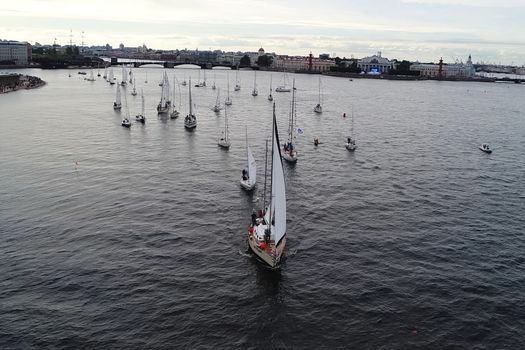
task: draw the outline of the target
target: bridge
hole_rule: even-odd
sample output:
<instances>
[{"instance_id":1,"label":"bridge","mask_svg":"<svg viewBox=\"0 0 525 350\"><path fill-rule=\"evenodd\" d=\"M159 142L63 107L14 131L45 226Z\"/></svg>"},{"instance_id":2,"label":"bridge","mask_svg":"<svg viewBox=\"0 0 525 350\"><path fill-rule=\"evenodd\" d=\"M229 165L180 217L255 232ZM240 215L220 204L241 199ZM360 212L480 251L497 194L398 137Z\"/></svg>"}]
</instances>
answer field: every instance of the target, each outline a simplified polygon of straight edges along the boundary
<instances>
[{"instance_id":1,"label":"bridge","mask_svg":"<svg viewBox=\"0 0 525 350\"><path fill-rule=\"evenodd\" d=\"M173 68L177 66L184 65L193 65L198 66L202 69L211 69L215 67L223 67L233 69L237 69L237 66L232 65L227 63L223 63L197 62L184 62L162 61L155 61L151 60L139 61L123 61L119 62L117 58L116 62L114 61L111 62L111 65L115 65L124 64L132 65L137 68L144 65L155 64L161 65L165 68Z\"/></svg>"}]
</instances>

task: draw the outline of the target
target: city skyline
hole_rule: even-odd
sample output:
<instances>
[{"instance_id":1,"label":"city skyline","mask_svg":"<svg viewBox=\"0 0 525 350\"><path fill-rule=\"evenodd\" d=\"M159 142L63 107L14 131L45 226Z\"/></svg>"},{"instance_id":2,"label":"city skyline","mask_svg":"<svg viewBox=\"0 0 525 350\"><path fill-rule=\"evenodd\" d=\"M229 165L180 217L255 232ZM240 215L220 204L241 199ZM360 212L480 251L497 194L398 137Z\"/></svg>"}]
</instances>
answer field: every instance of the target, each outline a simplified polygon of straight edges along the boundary
<instances>
[{"instance_id":1,"label":"city skyline","mask_svg":"<svg viewBox=\"0 0 525 350\"><path fill-rule=\"evenodd\" d=\"M520 20L525 14L525 4L517 0L494 1L490 0L377 0L372 4L362 0L347 2L339 0L326 2L310 1L250 1L230 0L218 3L208 0L198 0L187 2L161 0L139 1L125 7L114 1L91 0L89 8L79 1L51 0L45 1L26 0L0 6L0 14L2 39L47 43L69 44L71 29L74 43L80 44L83 30L85 45L103 45L107 43L116 48L120 43L135 47L143 44L156 49L188 49L238 51L255 51L262 46L265 50L279 54L304 55L310 52L335 54L341 57L362 57L381 51L385 57L425 61L437 61L441 56L446 61L465 60L470 53L475 61L520 65L525 64L525 37Z\"/></svg>"}]
</instances>

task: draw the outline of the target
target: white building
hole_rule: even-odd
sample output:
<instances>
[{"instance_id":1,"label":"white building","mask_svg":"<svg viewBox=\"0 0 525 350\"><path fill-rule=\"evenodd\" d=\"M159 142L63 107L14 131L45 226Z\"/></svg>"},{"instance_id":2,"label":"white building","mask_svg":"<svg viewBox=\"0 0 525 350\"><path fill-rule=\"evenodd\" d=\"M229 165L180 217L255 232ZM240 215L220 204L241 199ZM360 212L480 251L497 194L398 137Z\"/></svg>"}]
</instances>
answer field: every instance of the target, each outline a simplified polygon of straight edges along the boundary
<instances>
[{"instance_id":1,"label":"white building","mask_svg":"<svg viewBox=\"0 0 525 350\"><path fill-rule=\"evenodd\" d=\"M475 69L472 62L470 54L466 64L461 63L449 64L443 64L441 61L441 64L422 64L418 63L411 65L410 70L413 71L420 71L420 76L425 77L435 78L440 77L440 66L441 68L441 77L446 78L459 78L461 79L474 77L475 73Z\"/></svg>"},{"instance_id":2,"label":"white building","mask_svg":"<svg viewBox=\"0 0 525 350\"><path fill-rule=\"evenodd\" d=\"M357 67L361 69L363 72L375 74L388 73L393 67L394 62L388 59L381 56L381 52L376 53L378 54L372 56L366 57L359 59L357 63Z\"/></svg>"},{"instance_id":3,"label":"white building","mask_svg":"<svg viewBox=\"0 0 525 350\"><path fill-rule=\"evenodd\" d=\"M309 58L301 56L296 57L282 56L276 56L273 62L273 67L279 70L294 71L305 71L309 70L310 64ZM312 61L311 70L315 72L325 72L330 71L330 68L335 66L335 61L328 59L321 59L312 57Z\"/></svg>"},{"instance_id":4,"label":"white building","mask_svg":"<svg viewBox=\"0 0 525 350\"><path fill-rule=\"evenodd\" d=\"M30 44L26 42L8 41L0 40L0 61L14 61L16 65L27 65L29 62L31 48Z\"/></svg>"}]
</instances>

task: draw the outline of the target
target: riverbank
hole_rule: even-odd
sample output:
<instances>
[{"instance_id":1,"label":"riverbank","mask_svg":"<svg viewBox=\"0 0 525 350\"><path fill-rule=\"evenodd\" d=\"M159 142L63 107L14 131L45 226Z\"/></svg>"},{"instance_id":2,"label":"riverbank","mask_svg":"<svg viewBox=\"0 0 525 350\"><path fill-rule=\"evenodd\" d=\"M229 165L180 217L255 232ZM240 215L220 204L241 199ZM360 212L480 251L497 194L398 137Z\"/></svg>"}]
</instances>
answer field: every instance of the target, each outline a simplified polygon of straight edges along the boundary
<instances>
[{"instance_id":1,"label":"riverbank","mask_svg":"<svg viewBox=\"0 0 525 350\"><path fill-rule=\"evenodd\" d=\"M495 82L498 80L495 78L484 77L468 78L451 78L453 77L434 78L417 76L403 75L363 74L358 73L336 72L324 72L323 75L353 79L375 79L386 80L421 81L426 80L447 81L470 82Z\"/></svg>"},{"instance_id":2,"label":"riverbank","mask_svg":"<svg viewBox=\"0 0 525 350\"><path fill-rule=\"evenodd\" d=\"M22 89L31 89L38 88L47 84L43 80L38 77L18 74L0 74L0 94L16 91Z\"/></svg>"}]
</instances>

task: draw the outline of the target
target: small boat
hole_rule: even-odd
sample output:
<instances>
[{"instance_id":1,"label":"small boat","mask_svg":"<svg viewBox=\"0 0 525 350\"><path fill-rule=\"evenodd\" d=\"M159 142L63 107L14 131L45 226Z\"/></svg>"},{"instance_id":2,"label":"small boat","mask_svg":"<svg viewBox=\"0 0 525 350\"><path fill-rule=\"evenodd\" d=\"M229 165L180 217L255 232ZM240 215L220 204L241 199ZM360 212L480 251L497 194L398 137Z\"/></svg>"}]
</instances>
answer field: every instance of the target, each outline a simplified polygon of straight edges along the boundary
<instances>
[{"instance_id":1,"label":"small boat","mask_svg":"<svg viewBox=\"0 0 525 350\"><path fill-rule=\"evenodd\" d=\"M229 139L228 127L227 116L227 111L225 108L225 124L224 129L221 133L221 135L218 141L218 145L223 148L228 149L230 148L231 144L230 140Z\"/></svg>"},{"instance_id":2,"label":"small boat","mask_svg":"<svg viewBox=\"0 0 525 350\"><path fill-rule=\"evenodd\" d=\"M106 80L107 80L107 69L108 68L104 67L103 79Z\"/></svg>"},{"instance_id":3,"label":"small boat","mask_svg":"<svg viewBox=\"0 0 525 350\"><path fill-rule=\"evenodd\" d=\"M88 81L95 81L93 70L91 67L90 74L89 78L85 79Z\"/></svg>"},{"instance_id":4,"label":"small boat","mask_svg":"<svg viewBox=\"0 0 525 350\"><path fill-rule=\"evenodd\" d=\"M145 113L145 100L144 95L142 89L141 92L141 113L136 116L136 121L141 123L144 124L146 120Z\"/></svg>"},{"instance_id":5,"label":"small boat","mask_svg":"<svg viewBox=\"0 0 525 350\"><path fill-rule=\"evenodd\" d=\"M130 115L129 108L127 101L126 93L125 95L124 93L125 107L125 112L126 116L122 121L121 125L124 127L129 128L131 127Z\"/></svg>"},{"instance_id":6,"label":"small boat","mask_svg":"<svg viewBox=\"0 0 525 350\"><path fill-rule=\"evenodd\" d=\"M88 73L81 71L79 71L78 74L81 75L85 75Z\"/></svg>"},{"instance_id":7,"label":"small boat","mask_svg":"<svg viewBox=\"0 0 525 350\"><path fill-rule=\"evenodd\" d=\"M314 108L314 112L319 114L322 113L321 96L321 77L319 77L319 90L318 99L318 103Z\"/></svg>"},{"instance_id":8,"label":"small boat","mask_svg":"<svg viewBox=\"0 0 525 350\"><path fill-rule=\"evenodd\" d=\"M122 106L121 101L121 94L120 87L121 86L117 85L116 95L116 99L113 105L114 110L121 110Z\"/></svg>"},{"instance_id":9,"label":"small boat","mask_svg":"<svg viewBox=\"0 0 525 350\"><path fill-rule=\"evenodd\" d=\"M248 191L253 190L256 184L256 163L248 143L248 139L247 128L246 129L246 150L247 164L246 168L242 170L242 176L241 174L240 184L242 188Z\"/></svg>"},{"instance_id":10,"label":"small boat","mask_svg":"<svg viewBox=\"0 0 525 350\"><path fill-rule=\"evenodd\" d=\"M295 84L295 80L293 80L291 109L289 115L288 141L283 145L282 154L283 159L284 159L290 163L296 163L298 159L296 149L293 143L294 134L294 128L296 116L296 105L295 90L296 92Z\"/></svg>"},{"instance_id":11,"label":"small boat","mask_svg":"<svg viewBox=\"0 0 525 350\"><path fill-rule=\"evenodd\" d=\"M213 91L214 90L216 89L216 77L214 73L214 81L212 87Z\"/></svg>"},{"instance_id":12,"label":"small boat","mask_svg":"<svg viewBox=\"0 0 525 350\"><path fill-rule=\"evenodd\" d=\"M314 141L314 145L317 146L320 144L319 139L316 137L315 136L313 143Z\"/></svg>"},{"instance_id":13,"label":"small boat","mask_svg":"<svg viewBox=\"0 0 525 350\"><path fill-rule=\"evenodd\" d=\"M479 149L484 152L489 154L493 152L492 151L490 148L489 144L484 143L478 147L480 148Z\"/></svg>"},{"instance_id":14,"label":"small boat","mask_svg":"<svg viewBox=\"0 0 525 350\"><path fill-rule=\"evenodd\" d=\"M281 158L276 118L275 113L275 103L273 109L273 124L272 137L270 182L271 186L270 199L268 206L266 206L266 193L263 194L263 210L259 210L258 213L253 212L251 216L251 224L248 229L248 244L252 252L263 262L272 269L279 268L286 242L286 196L284 174Z\"/></svg>"},{"instance_id":15,"label":"small boat","mask_svg":"<svg viewBox=\"0 0 525 350\"><path fill-rule=\"evenodd\" d=\"M109 72L109 76L108 80L110 85L114 85L115 83L114 75L112 67L110 67Z\"/></svg>"},{"instance_id":16,"label":"small boat","mask_svg":"<svg viewBox=\"0 0 525 350\"><path fill-rule=\"evenodd\" d=\"M254 97L258 95L258 92L256 86L256 71L254 71L254 86L252 92L252 96L254 96Z\"/></svg>"},{"instance_id":17,"label":"small boat","mask_svg":"<svg viewBox=\"0 0 525 350\"><path fill-rule=\"evenodd\" d=\"M158 114L165 114L169 111L169 106L167 100L167 84L166 79L164 74L161 90L161 98L159 103L157 107L157 110Z\"/></svg>"},{"instance_id":18,"label":"small boat","mask_svg":"<svg viewBox=\"0 0 525 350\"><path fill-rule=\"evenodd\" d=\"M124 118L121 124L124 127L130 128L131 127L131 123L129 119L128 118Z\"/></svg>"},{"instance_id":19,"label":"small boat","mask_svg":"<svg viewBox=\"0 0 525 350\"><path fill-rule=\"evenodd\" d=\"M173 92L172 111L170 114L170 119L176 119L180 114L180 113L175 107L175 101L176 85L176 78L174 74L173 79ZM179 99L179 104L180 102L180 97ZM180 92L180 87L179 90ZM180 105L179 108L180 110Z\"/></svg>"},{"instance_id":20,"label":"small boat","mask_svg":"<svg viewBox=\"0 0 525 350\"><path fill-rule=\"evenodd\" d=\"M185 73L184 75L184 78L181 84L182 86L186 86L187 84L185 77Z\"/></svg>"},{"instance_id":21,"label":"small boat","mask_svg":"<svg viewBox=\"0 0 525 350\"><path fill-rule=\"evenodd\" d=\"M135 79L133 79L133 89L131 93L132 96L136 96L137 94L135 82Z\"/></svg>"},{"instance_id":22,"label":"small boat","mask_svg":"<svg viewBox=\"0 0 525 350\"><path fill-rule=\"evenodd\" d=\"M191 129L189 130L196 128L197 124L197 122L196 117L193 111L192 97L191 94L191 79L190 77L188 86L189 88L189 112L184 121L184 125L186 129Z\"/></svg>"},{"instance_id":23,"label":"small boat","mask_svg":"<svg viewBox=\"0 0 525 350\"><path fill-rule=\"evenodd\" d=\"M132 68L130 68L129 73L129 83L132 84L134 83Z\"/></svg>"}]
</instances>

